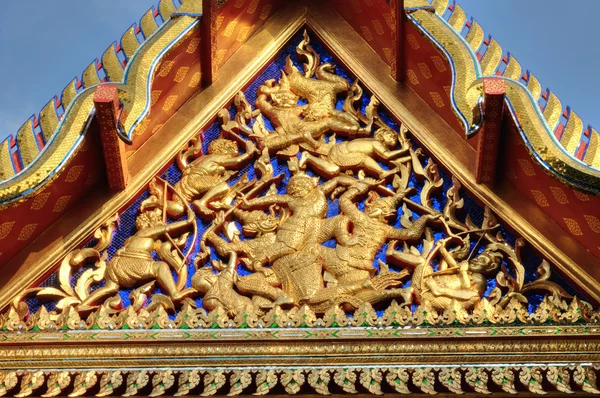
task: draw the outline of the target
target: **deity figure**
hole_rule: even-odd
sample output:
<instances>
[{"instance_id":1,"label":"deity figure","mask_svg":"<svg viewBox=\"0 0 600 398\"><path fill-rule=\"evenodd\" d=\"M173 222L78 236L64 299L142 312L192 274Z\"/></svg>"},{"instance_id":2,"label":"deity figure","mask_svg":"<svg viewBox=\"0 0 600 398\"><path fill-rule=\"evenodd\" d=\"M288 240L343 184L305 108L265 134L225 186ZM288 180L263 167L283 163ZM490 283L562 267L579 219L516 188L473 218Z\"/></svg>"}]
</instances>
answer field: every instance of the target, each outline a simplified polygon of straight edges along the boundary
<instances>
[{"instance_id":1,"label":"deity figure","mask_svg":"<svg viewBox=\"0 0 600 398\"><path fill-rule=\"evenodd\" d=\"M195 220L191 219L165 224L162 217L162 212L158 209L140 214L136 220L137 232L125 241L124 246L118 250L106 266L105 279L105 284L90 294L81 304L79 308L83 310L99 303L104 299L119 292L123 288L131 288L156 279L163 292L172 300L177 302L195 293L195 289L189 289L179 290L172 274L173 269L180 279L187 279L187 268L183 260L177 257L173 252L174 247L171 241L167 240L167 236L180 236L189 231L192 227ZM163 261L157 261L153 259L152 255L156 250Z\"/></svg>"},{"instance_id":2,"label":"deity figure","mask_svg":"<svg viewBox=\"0 0 600 398\"><path fill-rule=\"evenodd\" d=\"M351 114L336 109L337 98L339 94L347 93L350 89L350 85L347 80L333 73L335 68L334 66L328 63L323 64L317 67L315 73L316 80L309 76L305 76L293 64L289 55L286 61L285 71L289 79L290 89L301 98L305 98L308 102L303 111L304 119L309 121L328 120L331 125L331 130L349 136L357 135L361 130L357 119ZM363 132L369 133L371 128L370 122Z\"/></svg>"},{"instance_id":3,"label":"deity figure","mask_svg":"<svg viewBox=\"0 0 600 398\"><path fill-rule=\"evenodd\" d=\"M334 237L339 241L346 242L349 238L347 231L340 227L340 223L346 224L342 215L325 219L328 211L327 195L333 192L338 185L349 186L356 182L353 178L346 176L339 176L319 186L318 179L299 172L290 179L287 185L287 193L260 197L248 201L243 199L242 208L248 209L265 208L275 204L287 206L292 213L287 219L281 222L277 232L275 242L264 250L261 256L254 265L254 270L260 270L265 264L273 264L273 270L282 281L283 290L297 302L301 299L309 297L323 287L322 267L318 257L318 248L320 244Z\"/></svg>"},{"instance_id":4,"label":"deity figure","mask_svg":"<svg viewBox=\"0 0 600 398\"><path fill-rule=\"evenodd\" d=\"M275 215L271 207L269 214L267 214L262 210L246 211L238 209L233 209L233 216L242 223L242 230L245 236L254 236L254 238L241 240L239 239L228 241L219 236L216 226L221 226L224 222L224 216L223 212L218 212L212 224L205 233L206 240L214 246L220 256L224 256L228 253L233 251L237 253L247 264L250 267L261 258L261 253L276 242L276 232L279 226L280 221Z\"/></svg>"},{"instance_id":5,"label":"deity figure","mask_svg":"<svg viewBox=\"0 0 600 398\"><path fill-rule=\"evenodd\" d=\"M318 157L304 151L300 160L301 166L307 164L313 167L321 174L328 177L337 175L342 171L350 169L361 169L382 179L395 174L399 171L398 165L411 161L409 148L394 150L398 143L397 134L389 128L383 127L376 131L373 138L357 138L350 141L346 141L330 146L321 144L322 149L326 147L327 153ZM386 170L380 166L375 157L393 163L396 167Z\"/></svg>"},{"instance_id":6,"label":"deity figure","mask_svg":"<svg viewBox=\"0 0 600 398\"><path fill-rule=\"evenodd\" d=\"M339 206L344 215L348 217L353 227L353 236L344 243L338 245L334 248L321 247L321 254L324 268L330 274L327 279L341 286L347 286L360 285L372 278L376 271L373 263L378 252L388 240L415 241L421 237L427 224L439 219L440 215L426 215L421 217L408 228L396 228L388 225L389 220L396 215L397 206L411 189L402 191L390 197L382 198L372 190L365 204L364 212L360 211L354 202L356 198L364 194L369 189L369 185L360 182L349 187L339 200Z\"/></svg>"},{"instance_id":7,"label":"deity figure","mask_svg":"<svg viewBox=\"0 0 600 398\"><path fill-rule=\"evenodd\" d=\"M469 257L465 259L470 251L469 239L465 239L462 246L450 251L446 247L450 239L445 239L437 243L437 247L442 257L438 271L434 272L431 262L432 255L417 264L413 273L412 282L410 289L418 303L424 303L439 311L443 311L451 305L452 301L456 302L466 310L472 309L486 291L487 287L487 278L495 273L501 265L503 258L502 254L487 248L473 258ZM391 250L388 255L395 255ZM396 256L402 257L401 253Z\"/></svg>"},{"instance_id":8,"label":"deity figure","mask_svg":"<svg viewBox=\"0 0 600 398\"><path fill-rule=\"evenodd\" d=\"M353 137L369 133L370 126L362 130L357 119L346 113L335 109L335 100L338 92L347 91L349 87L346 81L336 83L311 79L299 80L294 77L290 78L284 72L277 85L274 80L266 81L264 85L259 88L258 95L255 105L271 122L275 128L276 134L270 134L257 136L261 146L265 147L272 151L280 151L292 145L304 144L311 148L318 148L320 144L317 140L325 133L330 131ZM298 93L309 100L308 105L296 106L300 97ZM311 85L314 93L309 94ZM294 85L289 81L295 81Z\"/></svg>"},{"instance_id":9,"label":"deity figure","mask_svg":"<svg viewBox=\"0 0 600 398\"><path fill-rule=\"evenodd\" d=\"M230 253L242 256L241 261L245 263L247 268L255 272L250 275L237 278L235 283L238 290L251 296L253 302L257 308L266 308L278 305L293 304L293 299L288 296L279 288L281 281L271 269L260 266L256 267L263 252L276 241L276 231L279 225L279 219L275 216L273 211L266 215L261 209L249 212L234 208L233 214L243 225L243 232L248 235L256 235L256 237L243 240L236 239L228 241L219 236L214 226L224 224L223 212L218 213L213 224L205 233L207 240L213 245L220 256L224 256Z\"/></svg>"},{"instance_id":10,"label":"deity figure","mask_svg":"<svg viewBox=\"0 0 600 398\"><path fill-rule=\"evenodd\" d=\"M182 177L175 185L175 190L181 194L167 201L167 213L173 217L178 218L184 214L186 203L191 202L194 209L199 215L208 216L214 213L208 207L208 203L225 195L232 189L226 181L238 170L248 165L253 158L256 151L255 145L250 141L246 141L245 153L240 155L237 143L229 139L218 138L210 143L207 155L203 155L189 163L183 161ZM154 191L152 196L143 202L141 207L142 211L149 208L154 208L162 206L164 193L160 186L155 185L150 189Z\"/></svg>"},{"instance_id":11,"label":"deity figure","mask_svg":"<svg viewBox=\"0 0 600 398\"><path fill-rule=\"evenodd\" d=\"M254 307L250 298L240 295L234 287L239 277L236 270L237 264L237 256L235 252L230 252L228 265L224 267L222 263L218 261L213 262L212 267L202 267L198 269L192 278L192 287L199 292L204 294L202 304L207 311L212 311L221 308L230 316L234 316L240 313L253 313ZM219 274L215 274L212 268L214 267L221 271Z\"/></svg>"}]
</instances>

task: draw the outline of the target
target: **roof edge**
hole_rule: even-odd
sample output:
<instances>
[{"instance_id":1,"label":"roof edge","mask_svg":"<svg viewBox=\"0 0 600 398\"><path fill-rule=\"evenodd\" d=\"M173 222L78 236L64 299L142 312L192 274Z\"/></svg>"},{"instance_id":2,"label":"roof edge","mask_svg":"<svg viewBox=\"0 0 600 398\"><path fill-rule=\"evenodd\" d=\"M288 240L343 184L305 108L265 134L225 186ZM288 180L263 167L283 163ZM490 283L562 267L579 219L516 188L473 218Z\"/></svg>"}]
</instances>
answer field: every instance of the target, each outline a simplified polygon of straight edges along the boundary
<instances>
[{"instance_id":1,"label":"roof edge","mask_svg":"<svg viewBox=\"0 0 600 398\"><path fill-rule=\"evenodd\" d=\"M467 134L476 128L479 122L476 111L482 98L481 91L484 78L497 78L505 81L507 89L506 97L509 110L535 162L551 175L570 187L593 194L600 194L600 159L599 134L590 126L585 127L583 122L570 107L564 107L558 97L547 88L543 89L538 79L528 70L524 70L512 54L504 51L491 34L487 36L481 26L472 18L468 18L463 8L454 0L433 0L431 4L436 12L418 11L408 14L409 20L445 54L453 70L451 100L454 111L464 126Z\"/></svg>"},{"instance_id":2,"label":"roof edge","mask_svg":"<svg viewBox=\"0 0 600 398\"><path fill-rule=\"evenodd\" d=\"M94 112L93 95L97 87L104 84L114 84L123 93L136 93L127 103L131 111L124 123L129 135L143 117L147 115L150 101L149 85L158 62L197 22L197 6L187 7L187 3L175 5L172 0L161 0L157 9L153 7L142 17L139 27L136 23L129 28L118 43L113 43L103 55L101 66L106 75L101 80L98 72L101 68L92 69L88 66L80 81L78 77L72 81L63 92L60 101L55 97L42 110L38 116L34 115L21 128L15 138L10 136L0 144L0 180L0 208L26 199L50 182L76 151L83 138L83 133ZM129 79L127 71L136 68L136 79ZM138 88L139 76L144 76L145 85L143 90ZM152 24L152 19L161 14L164 22ZM142 33L144 40L141 44L137 38ZM90 77L90 71L95 72L96 76ZM90 65L98 65L97 59Z\"/></svg>"}]
</instances>

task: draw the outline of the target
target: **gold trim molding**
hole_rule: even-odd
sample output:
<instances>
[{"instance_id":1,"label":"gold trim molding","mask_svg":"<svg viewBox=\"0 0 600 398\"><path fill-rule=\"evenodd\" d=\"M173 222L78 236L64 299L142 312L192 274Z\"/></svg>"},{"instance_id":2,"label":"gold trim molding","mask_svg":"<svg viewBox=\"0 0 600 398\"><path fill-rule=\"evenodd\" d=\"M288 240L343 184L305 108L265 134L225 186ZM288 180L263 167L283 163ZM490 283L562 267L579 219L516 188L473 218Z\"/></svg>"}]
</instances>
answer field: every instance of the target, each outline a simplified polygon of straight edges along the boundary
<instances>
[{"instance_id":1,"label":"gold trim molding","mask_svg":"<svg viewBox=\"0 0 600 398\"><path fill-rule=\"evenodd\" d=\"M578 392L597 394L596 379L597 365L561 364L530 364L526 366L494 365L480 364L476 366L448 366L431 364L426 366L364 365L325 367L308 367L300 365L292 368L275 366L263 367L187 367L175 369L123 369L101 368L92 370L72 369L60 371L41 370L7 371L1 373L0 394L21 397L42 393L41 397L53 397L68 392L71 398L94 392L96 396L131 396L147 394L151 397L172 393L176 396L198 395L207 396L224 393L231 397L243 394L263 395L282 389L291 396L304 391L331 396L332 390L352 394L363 393L374 395L389 393L407 394L420 393L432 395L439 393L452 395L468 393L501 395L510 394L546 394L550 392L560 395Z\"/></svg>"}]
</instances>

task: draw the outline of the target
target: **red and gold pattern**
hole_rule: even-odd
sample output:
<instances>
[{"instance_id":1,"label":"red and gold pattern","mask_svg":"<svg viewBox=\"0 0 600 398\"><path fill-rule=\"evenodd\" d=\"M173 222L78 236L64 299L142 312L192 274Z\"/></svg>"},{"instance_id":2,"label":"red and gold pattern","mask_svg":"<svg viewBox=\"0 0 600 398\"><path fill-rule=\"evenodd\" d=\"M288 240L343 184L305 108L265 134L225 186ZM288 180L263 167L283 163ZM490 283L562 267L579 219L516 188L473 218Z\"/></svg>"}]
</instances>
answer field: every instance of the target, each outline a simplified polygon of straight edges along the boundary
<instances>
[{"instance_id":1,"label":"red and gold pattern","mask_svg":"<svg viewBox=\"0 0 600 398\"><path fill-rule=\"evenodd\" d=\"M226 2L222 7L218 9L215 17L216 39L216 49L213 61L214 62L213 69L218 70L241 46L276 10L280 2L277 0L231 0Z\"/></svg>"},{"instance_id":2,"label":"red and gold pattern","mask_svg":"<svg viewBox=\"0 0 600 398\"><path fill-rule=\"evenodd\" d=\"M64 215L70 207L74 206L94 186L100 181L104 179L104 163L100 149L99 134L97 123L92 123L88 134L79 151L67 164L62 172L41 192L26 200L0 211L0 266L8 261L37 237L49 226Z\"/></svg>"},{"instance_id":3,"label":"red and gold pattern","mask_svg":"<svg viewBox=\"0 0 600 398\"><path fill-rule=\"evenodd\" d=\"M452 108L450 93L452 82L452 71L447 59L427 40L421 35L409 21L405 20L403 25L404 31L404 64L405 81L418 95L462 136L464 131ZM349 24L354 28L386 63L391 66L396 62L395 49L395 19L393 7L384 0L355 0L349 1L334 0L332 3ZM473 147L477 147L478 137L468 140Z\"/></svg>"},{"instance_id":4,"label":"red and gold pattern","mask_svg":"<svg viewBox=\"0 0 600 398\"><path fill-rule=\"evenodd\" d=\"M346 20L365 40L389 66L394 62L394 43L393 38L395 31L395 20L393 10L389 4L384 0L333 0L332 3L337 10Z\"/></svg>"},{"instance_id":5,"label":"red and gold pattern","mask_svg":"<svg viewBox=\"0 0 600 398\"><path fill-rule=\"evenodd\" d=\"M575 239L591 252L595 257L600 257L600 246L598 242L600 238L600 198L582 193L562 184L550 176L535 163L531 159L526 147L511 121L511 127L504 127L504 157L499 166L505 178L509 180Z\"/></svg>"},{"instance_id":6,"label":"red and gold pattern","mask_svg":"<svg viewBox=\"0 0 600 398\"><path fill-rule=\"evenodd\" d=\"M445 57L406 20L404 26L405 35L404 39L405 65L405 82L458 133L463 136L464 130L454 113L451 102L450 95L452 80L452 70ZM478 137L468 140L473 147L477 147Z\"/></svg>"},{"instance_id":7,"label":"red and gold pattern","mask_svg":"<svg viewBox=\"0 0 600 398\"><path fill-rule=\"evenodd\" d=\"M196 28L187 38L176 46L171 51L157 67L157 71L151 84L151 97L150 112L139 124L132 145L126 146L126 151L129 157L154 134L199 88L201 76L199 50L201 42L200 29Z\"/></svg>"}]
</instances>

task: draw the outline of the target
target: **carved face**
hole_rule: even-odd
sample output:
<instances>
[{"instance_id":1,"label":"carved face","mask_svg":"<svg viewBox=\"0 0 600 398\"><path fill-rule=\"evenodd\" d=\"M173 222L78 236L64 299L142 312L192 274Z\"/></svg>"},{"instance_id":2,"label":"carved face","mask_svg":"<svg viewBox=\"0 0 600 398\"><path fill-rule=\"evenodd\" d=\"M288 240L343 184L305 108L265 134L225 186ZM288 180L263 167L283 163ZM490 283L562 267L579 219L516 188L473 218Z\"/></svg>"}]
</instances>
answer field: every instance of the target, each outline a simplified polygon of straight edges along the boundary
<instances>
[{"instance_id":1,"label":"carved face","mask_svg":"<svg viewBox=\"0 0 600 398\"><path fill-rule=\"evenodd\" d=\"M318 178L312 178L306 175L301 175L292 177L287 185L287 192L290 196L299 198L305 196L309 193L314 189L315 189L318 183Z\"/></svg>"},{"instance_id":2,"label":"carved face","mask_svg":"<svg viewBox=\"0 0 600 398\"><path fill-rule=\"evenodd\" d=\"M469 271L479 273L484 275L488 275L496 271L499 267L502 261L503 256L500 253L485 249L481 254L480 254L469 262Z\"/></svg>"},{"instance_id":3,"label":"carved face","mask_svg":"<svg viewBox=\"0 0 600 398\"><path fill-rule=\"evenodd\" d=\"M258 234L273 232L278 228L279 222L278 218L271 214L266 214L261 211L256 211L252 213L250 218L243 227L243 232L251 235Z\"/></svg>"},{"instance_id":4,"label":"carved face","mask_svg":"<svg viewBox=\"0 0 600 398\"><path fill-rule=\"evenodd\" d=\"M153 210L144 212L136 218L136 229L141 230L164 225L162 217L162 211L159 209L155 209Z\"/></svg>"},{"instance_id":5,"label":"carved face","mask_svg":"<svg viewBox=\"0 0 600 398\"><path fill-rule=\"evenodd\" d=\"M192 287L199 292L204 293L208 292L215 283L217 279L217 275L215 275L210 267L203 267L198 269L192 278Z\"/></svg>"},{"instance_id":6,"label":"carved face","mask_svg":"<svg viewBox=\"0 0 600 398\"><path fill-rule=\"evenodd\" d=\"M281 89L276 92L271 94L272 101L275 106L285 108L292 108L296 107L299 97L297 96L291 91L287 89Z\"/></svg>"},{"instance_id":7,"label":"carved face","mask_svg":"<svg viewBox=\"0 0 600 398\"><path fill-rule=\"evenodd\" d=\"M239 153L237 145L234 141L220 138L211 142L207 151L211 154L221 155L226 156L238 156Z\"/></svg>"},{"instance_id":8,"label":"carved face","mask_svg":"<svg viewBox=\"0 0 600 398\"><path fill-rule=\"evenodd\" d=\"M391 198L380 198L378 194L372 191L371 191L367 200L365 203L365 213L370 217L385 222L392 218L396 216L396 210L394 204L394 200Z\"/></svg>"},{"instance_id":9,"label":"carved face","mask_svg":"<svg viewBox=\"0 0 600 398\"><path fill-rule=\"evenodd\" d=\"M379 141L383 143L386 147L390 148L396 146L398 142L397 134L392 130L388 128L380 128L375 134L375 138Z\"/></svg>"}]
</instances>

